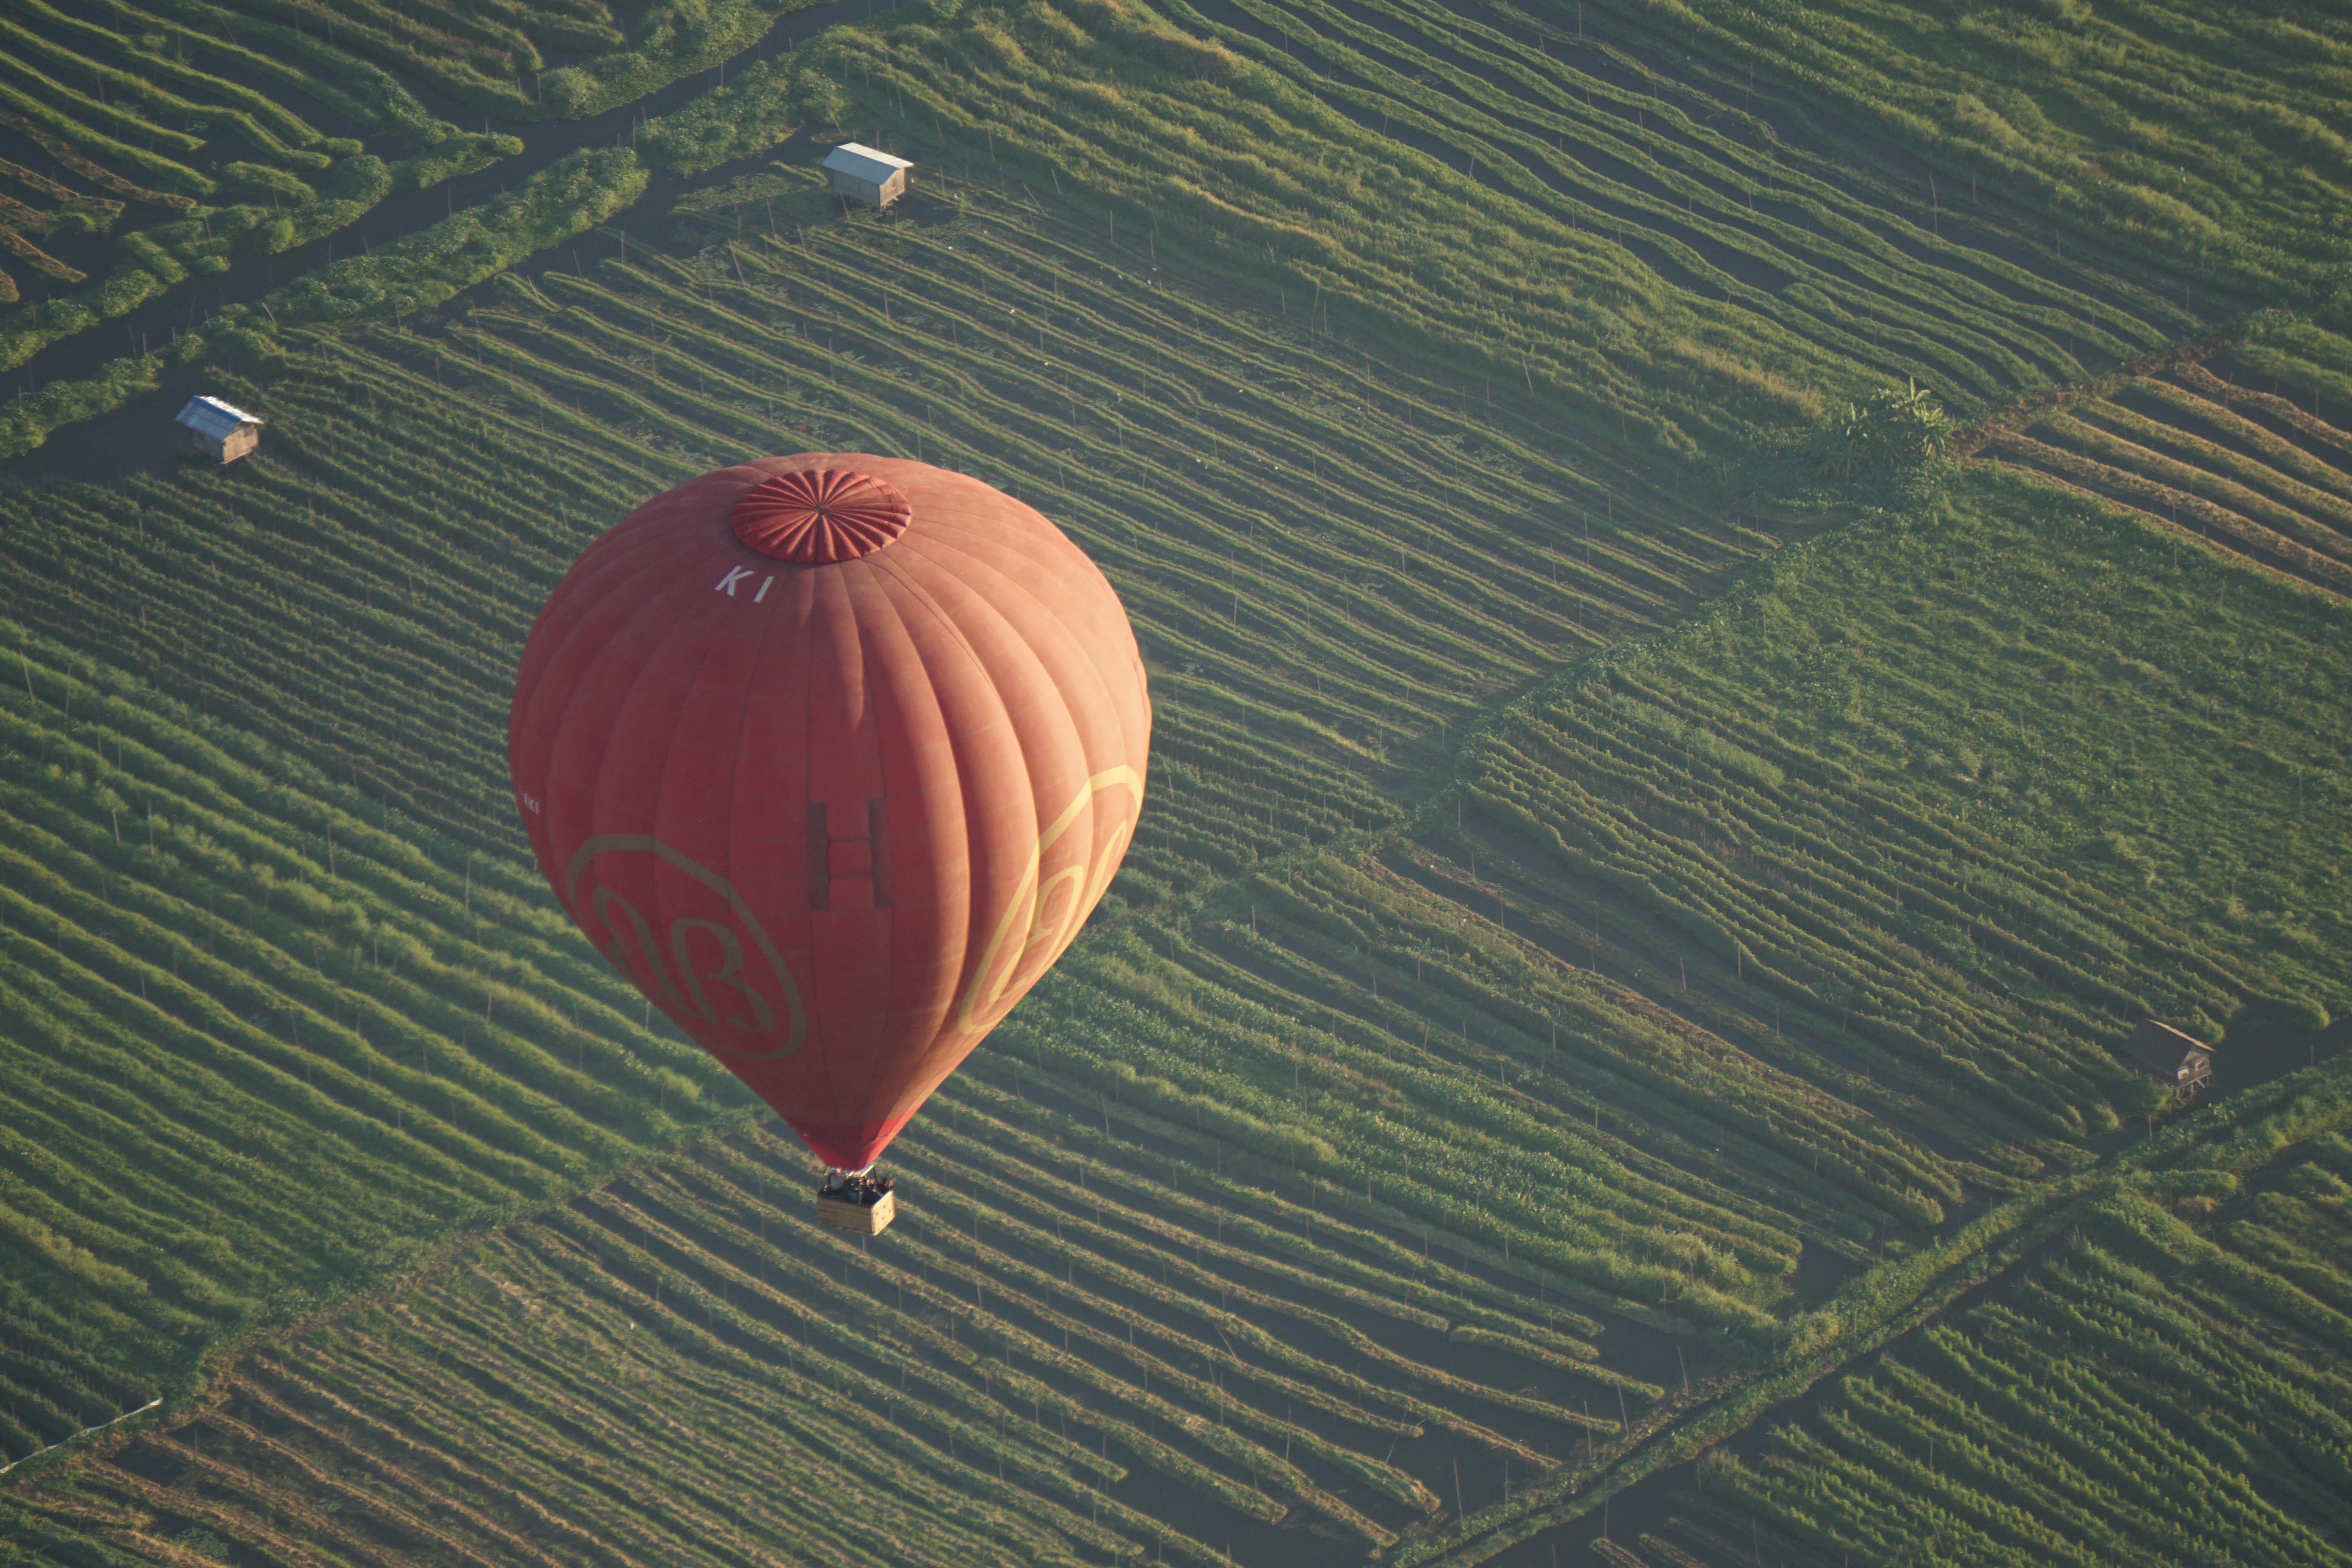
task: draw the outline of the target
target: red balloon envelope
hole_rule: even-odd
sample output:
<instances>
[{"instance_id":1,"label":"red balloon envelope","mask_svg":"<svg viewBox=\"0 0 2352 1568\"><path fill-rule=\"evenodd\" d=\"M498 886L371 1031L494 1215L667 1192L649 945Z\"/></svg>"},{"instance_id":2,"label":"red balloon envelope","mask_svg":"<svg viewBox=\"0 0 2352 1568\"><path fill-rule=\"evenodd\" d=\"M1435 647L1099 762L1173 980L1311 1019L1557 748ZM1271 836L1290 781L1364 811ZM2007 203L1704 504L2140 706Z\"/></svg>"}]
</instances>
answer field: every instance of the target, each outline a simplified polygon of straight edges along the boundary
<instances>
[{"instance_id":1,"label":"red balloon envelope","mask_svg":"<svg viewBox=\"0 0 2352 1568\"><path fill-rule=\"evenodd\" d=\"M543 872L581 928L648 997L767 1101L831 1167L866 1168L940 1083L1066 948L1118 868L1141 805L1150 722L1145 675L1127 615L1100 571L1045 516L977 480L917 462L861 455L806 455L751 462L708 474L643 505L581 556L541 613L527 645L511 711L509 751L516 795Z\"/></svg>"}]
</instances>

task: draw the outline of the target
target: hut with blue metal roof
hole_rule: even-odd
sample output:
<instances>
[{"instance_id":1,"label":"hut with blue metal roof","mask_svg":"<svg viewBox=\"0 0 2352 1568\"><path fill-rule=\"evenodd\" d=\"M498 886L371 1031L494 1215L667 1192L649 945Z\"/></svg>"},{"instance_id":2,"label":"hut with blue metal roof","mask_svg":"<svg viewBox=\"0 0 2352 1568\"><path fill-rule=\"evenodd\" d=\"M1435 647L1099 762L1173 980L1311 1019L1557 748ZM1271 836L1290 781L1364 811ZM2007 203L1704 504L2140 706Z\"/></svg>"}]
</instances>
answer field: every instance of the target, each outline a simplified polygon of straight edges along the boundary
<instances>
[{"instance_id":1,"label":"hut with blue metal roof","mask_svg":"<svg viewBox=\"0 0 2352 1568\"><path fill-rule=\"evenodd\" d=\"M225 465L256 449L262 420L224 401L205 395L192 396L175 416L175 422L184 429L184 443L189 451Z\"/></svg>"}]
</instances>

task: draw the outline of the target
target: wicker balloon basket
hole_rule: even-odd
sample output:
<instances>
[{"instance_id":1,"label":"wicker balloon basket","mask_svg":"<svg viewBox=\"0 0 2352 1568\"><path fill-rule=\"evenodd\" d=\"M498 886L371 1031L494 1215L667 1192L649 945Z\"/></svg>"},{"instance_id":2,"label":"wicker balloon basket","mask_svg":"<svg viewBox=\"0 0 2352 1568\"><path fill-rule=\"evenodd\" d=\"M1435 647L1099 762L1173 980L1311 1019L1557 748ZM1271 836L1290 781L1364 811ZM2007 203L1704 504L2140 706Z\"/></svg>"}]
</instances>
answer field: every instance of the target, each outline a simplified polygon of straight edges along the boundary
<instances>
[{"instance_id":1,"label":"wicker balloon basket","mask_svg":"<svg viewBox=\"0 0 2352 1568\"><path fill-rule=\"evenodd\" d=\"M895 1218L895 1194L885 1190L868 1201L867 1196L855 1193L820 1187L816 1196L817 1219L823 1226L870 1237L881 1235Z\"/></svg>"}]
</instances>

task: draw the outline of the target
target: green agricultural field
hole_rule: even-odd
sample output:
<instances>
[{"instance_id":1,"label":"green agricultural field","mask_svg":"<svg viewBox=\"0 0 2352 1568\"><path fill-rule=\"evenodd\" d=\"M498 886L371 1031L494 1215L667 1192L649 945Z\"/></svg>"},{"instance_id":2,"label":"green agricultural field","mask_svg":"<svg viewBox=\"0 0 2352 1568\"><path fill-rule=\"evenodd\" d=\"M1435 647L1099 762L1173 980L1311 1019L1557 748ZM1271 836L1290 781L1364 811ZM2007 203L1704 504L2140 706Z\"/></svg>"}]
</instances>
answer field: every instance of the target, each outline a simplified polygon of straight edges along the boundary
<instances>
[{"instance_id":1,"label":"green agricultural field","mask_svg":"<svg viewBox=\"0 0 2352 1568\"><path fill-rule=\"evenodd\" d=\"M464 209L438 199L359 253L281 268L253 240L224 244L214 273L241 284L179 339L0 410L0 1563L2335 1563L2346 1521L2351 353L2311 238L2333 191L2246 177L2273 155L2251 132L2183 163L2226 243L2063 169L2125 167L2118 105L2299 128L2323 146L2332 108L2322 25L2181 86L2192 26L2063 14L2011 87L1916 17L1226 1L965 7L950 0L764 43L783 8L285 5L188 45L122 6L0 11L28 42L8 69L79 51L48 75L156 124L159 83L243 82L293 105L304 69L488 117L496 147L449 126L304 120L387 170L480 142L517 177ZM510 816L501 738L515 662L539 605L575 554L635 502L706 468L800 449L918 457L971 471L1060 522L1110 577L1151 674L1157 749L1127 868L1079 942L892 1150L901 1217L871 1244L808 1224L806 1154L589 952L542 888ZM98 483L74 443L135 438L200 369L205 387L262 414L262 447L227 469L139 462ZM918 162L910 199L888 218L843 217L810 167L853 128ZM2179 1103L2116 1054L2140 1018L2221 1041L2218 1098ZM2042 128L2009 163L1957 156L1938 92Z\"/></svg>"},{"instance_id":2,"label":"green agricultural field","mask_svg":"<svg viewBox=\"0 0 2352 1568\"><path fill-rule=\"evenodd\" d=\"M655 5L620 15L597 0L402 6L305 0L230 8L202 0L13 0L0 10L0 371L20 372L25 404L0 416L0 450L12 455L38 444L48 429L100 413L154 385L164 366L222 352L223 333L197 331L219 315L279 321L290 300L268 289L279 277L331 268L338 235L346 258L456 210L454 199L425 203L417 193L517 158L526 142L512 131L540 121L581 121L621 107L751 49L795 5L787 0ZM298 290L289 312L298 321L319 313ZM541 137L534 164L562 150L554 137ZM425 106L427 99L467 120L461 126Z\"/></svg>"},{"instance_id":3,"label":"green agricultural field","mask_svg":"<svg viewBox=\"0 0 2352 1568\"><path fill-rule=\"evenodd\" d=\"M2339 1563L2347 1514L2346 1353L2352 1346L2345 1279L2352 1144L2329 1131L2268 1159L2218 1160L2193 1147L2142 1167L2149 1173L2084 1205L2068 1240L1973 1307L1889 1350L1868 1372L1847 1377L1808 1419L1773 1430L1752 1462L1728 1457L1704 1479L1776 1525L1803 1561L1832 1553L1892 1558L1906 1542L1929 1542L1939 1561L1968 1563L2242 1561Z\"/></svg>"},{"instance_id":4,"label":"green agricultural field","mask_svg":"<svg viewBox=\"0 0 2352 1568\"><path fill-rule=\"evenodd\" d=\"M13 1328L101 1373L88 1399L177 1387L223 1337L302 1313L404 1263L450 1226L530 1209L654 1145L712 1121L716 1079L695 1054L645 1031L643 1006L572 940L509 857L480 855L129 676L9 626L17 680L5 709L6 846L5 994L12 1084L4 1216L12 1253L3 1310ZM18 1455L99 1408L21 1379L0 1439Z\"/></svg>"},{"instance_id":5,"label":"green agricultural field","mask_svg":"<svg viewBox=\"0 0 2352 1568\"><path fill-rule=\"evenodd\" d=\"M0 237L10 256L0 298L17 308L0 313L0 366L20 367L49 347L171 294L200 299L200 280L227 273L236 257L289 252L345 227L393 194L476 171L522 151L515 137L467 131L434 116L395 75L341 46L359 41L315 19L310 34L300 30L303 7L247 18L201 2L57 8L42 0L20 0L0 14L0 157L9 190ZM124 344L133 357L165 350L170 341L151 329L149 342Z\"/></svg>"},{"instance_id":6,"label":"green agricultural field","mask_svg":"<svg viewBox=\"0 0 2352 1568\"><path fill-rule=\"evenodd\" d=\"M856 86L861 111L920 143L948 135L1009 189L1126 198L1160 239L1213 246L1320 331L1403 332L1494 386L1520 383L1589 430L1669 464L1726 460L1769 430L1818 416L1822 398L1910 375L1970 411L2151 352L2202 321L2192 293L2121 274L2082 244L2070 260L2021 207L1871 169L1786 100L1503 7L1467 17L1432 5L1172 7L1165 22L1132 6L1104 4L971 14L939 26L837 30L808 48L814 63Z\"/></svg>"},{"instance_id":7,"label":"green agricultural field","mask_svg":"<svg viewBox=\"0 0 2352 1568\"><path fill-rule=\"evenodd\" d=\"M2334 458L2352 447L2352 439L2323 413L2328 395L2345 394L2345 339L2306 321L2274 316L2260 320L2220 353L2182 353L2142 374L2109 378L1986 431L1986 454L2034 471L2046 481L2098 496L2340 594L2351 583L2346 486Z\"/></svg>"},{"instance_id":8,"label":"green agricultural field","mask_svg":"<svg viewBox=\"0 0 2352 1568\"><path fill-rule=\"evenodd\" d=\"M1512 890L1557 946L1572 952L1597 906L1653 966L1752 987L1862 1051L1875 1080L2000 1106L2002 1134L2108 1130L2141 1096L2103 1047L2150 1012L2210 1037L2251 997L2326 1016L2352 997L2343 883L2346 768L2352 748L2338 692L2347 618L2340 601L2244 571L2109 510L1985 472L1921 518L1866 523L1785 552L1705 616L1654 647L1601 655L1481 733L1467 790L1485 833L1522 880ZM1932 684L1908 671L1920 647L1938 649Z\"/></svg>"},{"instance_id":9,"label":"green agricultural field","mask_svg":"<svg viewBox=\"0 0 2352 1568\"><path fill-rule=\"evenodd\" d=\"M1724 76L1750 68L1909 149L1952 180L1993 184L2083 233L2286 305L2340 305L2344 282L2333 234L2341 216L2348 34L2343 18L2314 11L2291 15L2240 5L2098 7L2079 0L1947 11L1908 3L1735 5L1725 0L1624 5L1622 25L1706 59ZM1570 8L1553 3L1538 8L1556 16Z\"/></svg>"}]
</instances>

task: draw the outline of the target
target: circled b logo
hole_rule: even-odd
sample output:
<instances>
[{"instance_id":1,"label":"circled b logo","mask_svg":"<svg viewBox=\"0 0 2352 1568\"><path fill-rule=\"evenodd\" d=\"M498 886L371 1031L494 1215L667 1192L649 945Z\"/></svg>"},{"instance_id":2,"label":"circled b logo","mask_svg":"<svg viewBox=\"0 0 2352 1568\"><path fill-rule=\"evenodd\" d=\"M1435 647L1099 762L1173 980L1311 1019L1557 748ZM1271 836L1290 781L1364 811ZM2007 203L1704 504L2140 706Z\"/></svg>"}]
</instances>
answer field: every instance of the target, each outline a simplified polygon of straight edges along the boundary
<instances>
[{"instance_id":1,"label":"circled b logo","mask_svg":"<svg viewBox=\"0 0 2352 1568\"><path fill-rule=\"evenodd\" d=\"M750 908L727 879L651 836L604 835L589 837L573 852L566 870L563 896L575 919L616 966L681 1022L701 1021L727 1032L704 1037L710 1049L746 1060L776 1060L790 1056L803 1045L808 1028L805 1009L790 969ZM647 854L722 899L733 919L726 921L688 915L672 918L662 931L627 895L599 879L584 908L580 896L582 879L591 864L609 856Z\"/></svg>"}]
</instances>

